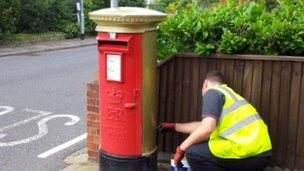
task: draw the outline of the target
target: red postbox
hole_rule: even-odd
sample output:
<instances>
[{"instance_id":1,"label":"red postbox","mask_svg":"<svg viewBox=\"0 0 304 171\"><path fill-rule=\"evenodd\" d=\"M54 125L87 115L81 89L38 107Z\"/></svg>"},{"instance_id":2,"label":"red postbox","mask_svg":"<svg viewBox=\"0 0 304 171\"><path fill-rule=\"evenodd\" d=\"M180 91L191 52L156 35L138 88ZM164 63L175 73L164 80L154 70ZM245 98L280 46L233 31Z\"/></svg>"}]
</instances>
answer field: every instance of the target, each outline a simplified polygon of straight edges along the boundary
<instances>
[{"instance_id":1,"label":"red postbox","mask_svg":"<svg viewBox=\"0 0 304 171\"><path fill-rule=\"evenodd\" d=\"M110 154L122 156L137 156L141 154L141 103L140 99L141 83L141 36L138 34L129 34L117 33L115 40L111 40L109 33L100 32L97 37L99 54L100 82L101 111L102 116L101 119L101 130L103 131L101 134L100 143L101 149Z\"/></svg>"},{"instance_id":2,"label":"red postbox","mask_svg":"<svg viewBox=\"0 0 304 171\"><path fill-rule=\"evenodd\" d=\"M156 85L156 33L157 25L165 16L164 14L156 11L139 8L124 7L118 8L104 9L90 13L90 18L95 21L98 25L96 29L98 32L97 40L98 44L99 60L100 120L100 170L112 171L121 170L156 170L156 154L157 150L156 141Z\"/></svg>"}]
</instances>

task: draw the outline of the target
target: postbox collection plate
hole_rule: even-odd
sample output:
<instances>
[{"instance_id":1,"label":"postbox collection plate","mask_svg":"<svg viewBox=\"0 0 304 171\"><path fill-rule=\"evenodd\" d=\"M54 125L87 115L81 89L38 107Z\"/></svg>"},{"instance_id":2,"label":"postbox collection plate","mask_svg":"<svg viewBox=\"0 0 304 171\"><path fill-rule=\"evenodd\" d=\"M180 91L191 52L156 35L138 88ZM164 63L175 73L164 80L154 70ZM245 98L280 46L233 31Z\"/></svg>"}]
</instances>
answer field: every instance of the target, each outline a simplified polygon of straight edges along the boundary
<instances>
[{"instance_id":1,"label":"postbox collection plate","mask_svg":"<svg viewBox=\"0 0 304 171\"><path fill-rule=\"evenodd\" d=\"M122 66L122 58L121 54L113 54L109 53L107 54L106 55L106 80L111 81L122 82L122 72L121 74Z\"/></svg>"}]
</instances>

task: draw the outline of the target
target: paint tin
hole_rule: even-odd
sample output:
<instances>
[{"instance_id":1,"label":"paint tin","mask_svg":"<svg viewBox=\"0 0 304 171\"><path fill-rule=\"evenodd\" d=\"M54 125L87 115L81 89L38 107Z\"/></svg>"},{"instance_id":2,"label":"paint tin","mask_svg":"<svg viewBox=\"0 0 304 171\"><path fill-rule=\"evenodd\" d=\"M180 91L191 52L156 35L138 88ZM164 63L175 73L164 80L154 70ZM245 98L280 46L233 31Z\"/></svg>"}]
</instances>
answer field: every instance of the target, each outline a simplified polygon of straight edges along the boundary
<instances>
[{"instance_id":1,"label":"paint tin","mask_svg":"<svg viewBox=\"0 0 304 171\"><path fill-rule=\"evenodd\" d=\"M181 162L183 165L183 167L179 167L179 168L174 165L174 162L172 158L171 160L171 167L170 171L191 171L190 167L188 163L184 157Z\"/></svg>"}]
</instances>

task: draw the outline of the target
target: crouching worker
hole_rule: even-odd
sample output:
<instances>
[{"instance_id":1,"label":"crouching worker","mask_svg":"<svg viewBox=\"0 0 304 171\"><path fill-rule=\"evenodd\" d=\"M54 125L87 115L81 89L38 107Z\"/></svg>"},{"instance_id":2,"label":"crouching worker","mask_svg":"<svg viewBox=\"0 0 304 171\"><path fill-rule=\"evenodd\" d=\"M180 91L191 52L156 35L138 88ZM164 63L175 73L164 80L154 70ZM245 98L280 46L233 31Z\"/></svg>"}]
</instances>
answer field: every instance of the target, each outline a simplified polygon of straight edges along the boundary
<instances>
[{"instance_id":1,"label":"crouching worker","mask_svg":"<svg viewBox=\"0 0 304 171\"><path fill-rule=\"evenodd\" d=\"M176 166L181 166L181 160L186 152L186 158L192 170L193 171L261 171L266 168L270 159L272 146L268 132L268 128L254 107L250 104L242 97L225 84L223 84L223 77L221 73L214 71L207 74L203 84L202 91L203 98L202 107L202 119L200 122L180 123L172 123L164 122L158 126L159 132L174 130L178 132L190 134L176 149L173 159Z\"/></svg>"}]
</instances>

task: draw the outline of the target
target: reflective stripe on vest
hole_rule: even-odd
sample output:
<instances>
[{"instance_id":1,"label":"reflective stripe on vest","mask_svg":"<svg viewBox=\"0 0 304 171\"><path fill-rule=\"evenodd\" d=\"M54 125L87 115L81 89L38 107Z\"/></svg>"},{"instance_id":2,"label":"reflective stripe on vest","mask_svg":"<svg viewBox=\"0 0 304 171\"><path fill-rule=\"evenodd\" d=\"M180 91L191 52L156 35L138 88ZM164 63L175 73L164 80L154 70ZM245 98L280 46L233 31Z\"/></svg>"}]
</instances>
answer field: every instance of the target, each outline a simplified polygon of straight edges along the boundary
<instances>
[{"instance_id":1,"label":"reflective stripe on vest","mask_svg":"<svg viewBox=\"0 0 304 171\"><path fill-rule=\"evenodd\" d=\"M221 118L228 114L229 113L230 113L240 107L244 105L249 104L247 100L243 99L244 100L239 100L237 101L227 108L222 110L221 116L220 116Z\"/></svg>"},{"instance_id":2,"label":"reflective stripe on vest","mask_svg":"<svg viewBox=\"0 0 304 171\"><path fill-rule=\"evenodd\" d=\"M251 115L236 123L234 125L227 129L221 132L220 135L223 137L225 137L235 132L245 126L259 119L261 119L258 113L257 113L253 115Z\"/></svg>"}]
</instances>

